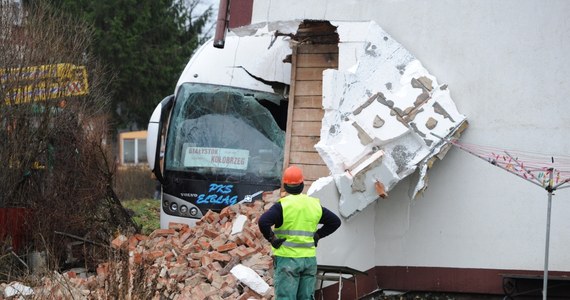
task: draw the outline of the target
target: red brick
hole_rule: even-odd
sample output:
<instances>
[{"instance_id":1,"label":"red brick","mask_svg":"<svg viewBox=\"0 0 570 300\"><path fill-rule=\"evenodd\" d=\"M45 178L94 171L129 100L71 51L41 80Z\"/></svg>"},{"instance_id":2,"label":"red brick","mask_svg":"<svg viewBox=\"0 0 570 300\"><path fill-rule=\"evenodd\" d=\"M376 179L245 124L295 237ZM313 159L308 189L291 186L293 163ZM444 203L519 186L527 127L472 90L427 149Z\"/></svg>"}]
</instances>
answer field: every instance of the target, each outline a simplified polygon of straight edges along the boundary
<instances>
[{"instance_id":1,"label":"red brick","mask_svg":"<svg viewBox=\"0 0 570 300\"><path fill-rule=\"evenodd\" d=\"M218 272L223 269L223 268L219 262L218 261L214 261L209 265L208 266L209 268L214 271Z\"/></svg>"},{"instance_id":2,"label":"red brick","mask_svg":"<svg viewBox=\"0 0 570 300\"><path fill-rule=\"evenodd\" d=\"M170 252L172 251L168 251L164 253L163 257L164 257L166 261L172 261L175 257L174 253Z\"/></svg>"},{"instance_id":3,"label":"red brick","mask_svg":"<svg viewBox=\"0 0 570 300\"><path fill-rule=\"evenodd\" d=\"M135 236L131 236L128 241L128 250L132 251L135 250L136 246L138 245L139 241Z\"/></svg>"},{"instance_id":4,"label":"red brick","mask_svg":"<svg viewBox=\"0 0 570 300\"><path fill-rule=\"evenodd\" d=\"M202 290L199 285L196 285L192 290L192 294L195 299L205 299L206 297L205 293Z\"/></svg>"},{"instance_id":5,"label":"red brick","mask_svg":"<svg viewBox=\"0 0 570 300\"><path fill-rule=\"evenodd\" d=\"M169 229L174 229L176 231L180 231L184 229L182 228L188 227L188 225L183 223L171 222L170 222L168 226Z\"/></svg>"},{"instance_id":6,"label":"red brick","mask_svg":"<svg viewBox=\"0 0 570 300\"><path fill-rule=\"evenodd\" d=\"M134 236L140 241L148 240L148 236L141 234L135 234Z\"/></svg>"},{"instance_id":7,"label":"red brick","mask_svg":"<svg viewBox=\"0 0 570 300\"><path fill-rule=\"evenodd\" d=\"M228 297L234 293L235 293L235 289L228 286L221 288L221 292L220 296L225 299L230 298Z\"/></svg>"},{"instance_id":8,"label":"red brick","mask_svg":"<svg viewBox=\"0 0 570 300\"><path fill-rule=\"evenodd\" d=\"M211 210L207 210L209 211L203 216L201 220L211 224L214 223L216 223L219 219L219 215Z\"/></svg>"},{"instance_id":9,"label":"red brick","mask_svg":"<svg viewBox=\"0 0 570 300\"><path fill-rule=\"evenodd\" d=\"M233 242L230 242L216 248L217 251L220 252L224 252L237 248L237 244Z\"/></svg>"},{"instance_id":10,"label":"red brick","mask_svg":"<svg viewBox=\"0 0 570 300\"><path fill-rule=\"evenodd\" d=\"M242 260L247 258L253 254L257 252L258 251L254 248L249 247L245 247L239 251L238 254L238 255Z\"/></svg>"},{"instance_id":11,"label":"red brick","mask_svg":"<svg viewBox=\"0 0 570 300\"><path fill-rule=\"evenodd\" d=\"M199 252L203 250L201 246L200 246L197 241L196 243L189 248L187 249L191 252Z\"/></svg>"},{"instance_id":12,"label":"red brick","mask_svg":"<svg viewBox=\"0 0 570 300\"><path fill-rule=\"evenodd\" d=\"M228 262L231 260L231 256L227 254L218 252L213 251L215 252L212 252L208 255L214 260L226 262Z\"/></svg>"},{"instance_id":13,"label":"red brick","mask_svg":"<svg viewBox=\"0 0 570 300\"><path fill-rule=\"evenodd\" d=\"M236 300L247 300L251 298L256 299L260 299L260 296L256 293L247 287L245 288L244 289L244 293Z\"/></svg>"},{"instance_id":14,"label":"red brick","mask_svg":"<svg viewBox=\"0 0 570 300\"><path fill-rule=\"evenodd\" d=\"M141 253L135 252L132 255L132 261L130 261L134 264L142 264L143 259Z\"/></svg>"},{"instance_id":15,"label":"red brick","mask_svg":"<svg viewBox=\"0 0 570 300\"><path fill-rule=\"evenodd\" d=\"M187 264L188 262L187 257L184 255L178 255L176 259L177 264L178 263L182 263Z\"/></svg>"},{"instance_id":16,"label":"red brick","mask_svg":"<svg viewBox=\"0 0 570 300\"><path fill-rule=\"evenodd\" d=\"M211 263L212 263L213 260L212 259L208 254L204 254L201 258L201 260L200 258L201 264L202 266L206 266Z\"/></svg>"},{"instance_id":17,"label":"red brick","mask_svg":"<svg viewBox=\"0 0 570 300\"><path fill-rule=\"evenodd\" d=\"M213 274L212 272L211 284L214 288L219 289L221 289L222 285L224 282L222 278L218 273L214 272Z\"/></svg>"},{"instance_id":18,"label":"red brick","mask_svg":"<svg viewBox=\"0 0 570 300\"><path fill-rule=\"evenodd\" d=\"M201 239L197 241L198 245L202 248L201 249L205 250L209 250L211 246L211 244L205 239Z\"/></svg>"},{"instance_id":19,"label":"red brick","mask_svg":"<svg viewBox=\"0 0 570 300\"><path fill-rule=\"evenodd\" d=\"M126 247L128 239L127 237L123 235L119 235L111 242L111 246L116 249L121 249Z\"/></svg>"},{"instance_id":20,"label":"red brick","mask_svg":"<svg viewBox=\"0 0 570 300\"><path fill-rule=\"evenodd\" d=\"M190 268L199 268L201 265L201 261L199 260L191 260L189 263Z\"/></svg>"},{"instance_id":21,"label":"red brick","mask_svg":"<svg viewBox=\"0 0 570 300\"><path fill-rule=\"evenodd\" d=\"M190 253L190 258L194 259L195 260L200 260L204 254L204 251L202 251L198 252Z\"/></svg>"},{"instance_id":22,"label":"red brick","mask_svg":"<svg viewBox=\"0 0 570 300\"><path fill-rule=\"evenodd\" d=\"M153 250L155 251L145 252L143 253L143 257L148 260L153 261L160 257L161 257L164 255L163 251L159 250Z\"/></svg>"},{"instance_id":23,"label":"red brick","mask_svg":"<svg viewBox=\"0 0 570 300\"><path fill-rule=\"evenodd\" d=\"M177 232L173 229L155 229L149 236L149 238L153 238L161 236L166 236L175 234Z\"/></svg>"},{"instance_id":24,"label":"red brick","mask_svg":"<svg viewBox=\"0 0 570 300\"><path fill-rule=\"evenodd\" d=\"M235 289L237 286L237 281L236 277L231 274L229 274L221 277L224 279L224 283L223 286L226 287L226 286Z\"/></svg>"},{"instance_id":25,"label":"red brick","mask_svg":"<svg viewBox=\"0 0 570 300\"><path fill-rule=\"evenodd\" d=\"M98 276L106 277L109 271L109 264L107 263L101 263L103 264L99 264L96 271Z\"/></svg>"},{"instance_id":26,"label":"red brick","mask_svg":"<svg viewBox=\"0 0 570 300\"><path fill-rule=\"evenodd\" d=\"M223 234L219 234L216 238L210 241L210 244L213 249L217 249L219 247L223 245L227 242L227 237Z\"/></svg>"},{"instance_id":27,"label":"red brick","mask_svg":"<svg viewBox=\"0 0 570 300\"><path fill-rule=\"evenodd\" d=\"M237 213L237 209L236 206L228 206L224 208L223 208L220 213L220 218L224 217L228 217L228 219L232 219Z\"/></svg>"},{"instance_id":28,"label":"red brick","mask_svg":"<svg viewBox=\"0 0 570 300\"><path fill-rule=\"evenodd\" d=\"M252 239L248 238L250 237L244 236L243 238L245 242L246 245L252 248L257 248L258 246L256 242Z\"/></svg>"},{"instance_id":29,"label":"red brick","mask_svg":"<svg viewBox=\"0 0 570 300\"><path fill-rule=\"evenodd\" d=\"M239 250L240 252L240 247L243 247L241 246L238 247L229 251L228 254L233 257L237 257L238 255Z\"/></svg>"},{"instance_id":30,"label":"red brick","mask_svg":"<svg viewBox=\"0 0 570 300\"><path fill-rule=\"evenodd\" d=\"M184 232L179 238L179 242L181 245L185 243L193 234L193 232L189 230L189 231Z\"/></svg>"},{"instance_id":31,"label":"red brick","mask_svg":"<svg viewBox=\"0 0 570 300\"><path fill-rule=\"evenodd\" d=\"M217 231L209 229L205 229L203 233L204 235L213 239L219 236L221 234Z\"/></svg>"}]
</instances>

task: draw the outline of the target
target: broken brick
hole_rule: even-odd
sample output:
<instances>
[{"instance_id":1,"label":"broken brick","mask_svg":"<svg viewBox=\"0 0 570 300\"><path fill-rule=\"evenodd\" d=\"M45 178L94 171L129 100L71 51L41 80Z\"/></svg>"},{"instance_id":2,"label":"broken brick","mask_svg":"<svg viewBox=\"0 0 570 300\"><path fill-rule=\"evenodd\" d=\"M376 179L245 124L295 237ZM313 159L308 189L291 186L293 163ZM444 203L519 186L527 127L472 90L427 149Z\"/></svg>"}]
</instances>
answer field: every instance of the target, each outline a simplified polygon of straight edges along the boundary
<instances>
[{"instance_id":1,"label":"broken brick","mask_svg":"<svg viewBox=\"0 0 570 300\"><path fill-rule=\"evenodd\" d=\"M214 251L208 255L214 260L226 262L228 262L231 260L231 256L227 254L222 253Z\"/></svg>"},{"instance_id":2,"label":"broken brick","mask_svg":"<svg viewBox=\"0 0 570 300\"><path fill-rule=\"evenodd\" d=\"M236 248L237 246L237 244L233 242L230 242L216 248L217 251L220 252L225 252Z\"/></svg>"},{"instance_id":3,"label":"broken brick","mask_svg":"<svg viewBox=\"0 0 570 300\"><path fill-rule=\"evenodd\" d=\"M127 244L128 239L126 236L121 234L122 235L117 236L111 243L111 246L116 249L123 249Z\"/></svg>"},{"instance_id":4,"label":"broken brick","mask_svg":"<svg viewBox=\"0 0 570 300\"><path fill-rule=\"evenodd\" d=\"M177 232L173 229L169 229L171 228L167 229L157 229L152 232L149 236L149 238L153 238L159 236L166 236L175 234Z\"/></svg>"},{"instance_id":5,"label":"broken brick","mask_svg":"<svg viewBox=\"0 0 570 300\"><path fill-rule=\"evenodd\" d=\"M264 299L253 291L238 284L238 279L228 271L240 263L251 266L268 284L272 284L272 260L270 256L271 247L258 231L257 220L266 207L270 207L270 201L278 201L265 196L264 201L256 201L256 203L242 204L227 207L219 214L210 211L192 228L176 223L171 223L168 229L157 229L148 236L138 234L131 236L118 236L110 243L113 248L122 250L129 249L127 272L122 272L121 262L99 264L96 275L83 279L70 273L64 275L71 283L98 299L96 295L104 295L108 292L109 280L118 281L115 283L126 288L125 295L130 295L140 288L131 285L141 279L141 288L161 289L148 295L148 299L159 299L177 295L176 299ZM241 232L229 236L238 213L247 217ZM77 299L84 298L78 295Z\"/></svg>"}]
</instances>

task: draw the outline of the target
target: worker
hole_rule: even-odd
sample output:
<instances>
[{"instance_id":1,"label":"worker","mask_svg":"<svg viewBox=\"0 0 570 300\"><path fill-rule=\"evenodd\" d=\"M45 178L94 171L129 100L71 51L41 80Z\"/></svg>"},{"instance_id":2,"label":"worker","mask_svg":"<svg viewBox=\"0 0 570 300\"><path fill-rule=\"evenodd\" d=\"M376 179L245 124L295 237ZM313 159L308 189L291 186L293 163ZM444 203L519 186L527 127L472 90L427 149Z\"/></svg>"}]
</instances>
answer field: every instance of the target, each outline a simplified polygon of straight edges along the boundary
<instances>
[{"instance_id":1,"label":"worker","mask_svg":"<svg viewBox=\"0 0 570 300\"><path fill-rule=\"evenodd\" d=\"M316 251L317 244L319 240L331 234L339 228L341 224L339 217L329 210L321 206L319 199L302 194L304 187L304 177L301 169L295 166L290 166L284 171L282 181L284 190L289 194L282 198L261 216L258 222L259 228L264 237L271 243L274 262L274 277L275 299L279 300L292 299L314 299L314 294L317 270ZM318 229L318 224L324 225Z\"/></svg>"}]
</instances>

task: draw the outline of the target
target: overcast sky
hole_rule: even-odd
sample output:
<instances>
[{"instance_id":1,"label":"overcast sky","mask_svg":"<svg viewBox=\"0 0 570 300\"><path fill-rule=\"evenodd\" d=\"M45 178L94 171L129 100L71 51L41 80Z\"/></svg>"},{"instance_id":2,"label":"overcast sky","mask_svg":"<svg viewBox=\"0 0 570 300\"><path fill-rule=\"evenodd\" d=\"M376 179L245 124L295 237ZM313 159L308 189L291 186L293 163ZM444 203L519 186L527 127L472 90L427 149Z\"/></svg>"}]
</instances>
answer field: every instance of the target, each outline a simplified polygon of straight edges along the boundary
<instances>
[{"instance_id":1,"label":"overcast sky","mask_svg":"<svg viewBox=\"0 0 570 300\"><path fill-rule=\"evenodd\" d=\"M200 2L196 8L196 16L197 16L201 15L204 11L206 9L211 6L212 6L213 10L212 16L211 17L210 22L205 28L205 30L209 30L209 32L204 32L204 34L208 34L208 36L213 36L214 34L215 28L215 24L217 17L218 14L219 0L199 0ZM187 0L190 1L192 0Z\"/></svg>"}]
</instances>

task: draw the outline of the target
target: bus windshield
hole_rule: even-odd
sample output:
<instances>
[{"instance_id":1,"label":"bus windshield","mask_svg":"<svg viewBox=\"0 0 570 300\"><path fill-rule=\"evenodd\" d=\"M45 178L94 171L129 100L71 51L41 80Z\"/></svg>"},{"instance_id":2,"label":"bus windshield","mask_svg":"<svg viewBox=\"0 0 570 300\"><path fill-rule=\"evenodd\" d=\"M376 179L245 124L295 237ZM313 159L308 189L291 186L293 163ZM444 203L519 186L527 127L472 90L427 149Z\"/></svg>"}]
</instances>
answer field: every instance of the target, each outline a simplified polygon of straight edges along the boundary
<instances>
[{"instance_id":1,"label":"bus windshield","mask_svg":"<svg viewBox=\"0 0 570 300\"><path fill-rule=\"evenodd\" d=\"M185 83L180 86L171 115L165 155L165 171L179 171L192 173L194 178L206 180L252 183L279 183L282 169L285 133L277 124L270 111L258 101L279 101L279 95L263 93L223 86L189 83Z\"/></svg>"}]
</instances>

